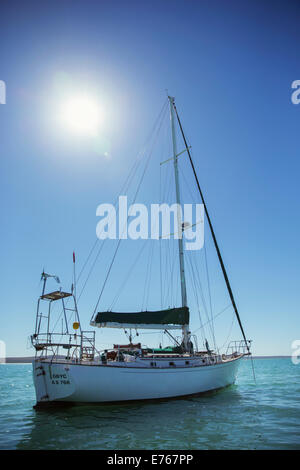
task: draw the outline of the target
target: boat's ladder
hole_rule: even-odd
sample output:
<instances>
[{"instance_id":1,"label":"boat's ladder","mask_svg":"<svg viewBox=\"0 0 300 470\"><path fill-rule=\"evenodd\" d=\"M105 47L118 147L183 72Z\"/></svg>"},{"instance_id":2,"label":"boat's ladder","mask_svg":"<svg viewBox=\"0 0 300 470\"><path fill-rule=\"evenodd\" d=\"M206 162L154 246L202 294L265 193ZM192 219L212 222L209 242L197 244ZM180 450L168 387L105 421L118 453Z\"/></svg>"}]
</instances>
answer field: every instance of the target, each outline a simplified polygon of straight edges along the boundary
<instances>
[{"instance_id":1,"label":"boat's ladder","mask_svg":"<svg viewBox=\"0 0 300 470\"><path fill-rule=\"evenodd\" d=\"M82 360L89 361L93 361L95 356L95 331L82 331L81 334L81 346L80 359Z\"/></svg>"}]
</instances>

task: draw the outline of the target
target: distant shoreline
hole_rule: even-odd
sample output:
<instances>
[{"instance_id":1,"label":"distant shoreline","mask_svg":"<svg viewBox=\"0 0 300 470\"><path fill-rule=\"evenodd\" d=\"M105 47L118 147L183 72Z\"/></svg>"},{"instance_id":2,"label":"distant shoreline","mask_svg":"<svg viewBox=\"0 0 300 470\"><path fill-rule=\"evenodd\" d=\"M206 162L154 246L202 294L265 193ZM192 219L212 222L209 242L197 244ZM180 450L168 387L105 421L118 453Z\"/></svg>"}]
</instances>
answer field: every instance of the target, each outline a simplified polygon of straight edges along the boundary
<instances>
[{"instance_id":1,"label":"distant shoreline","mask_svg":"<svg viewBox=\"0 0 300 470\"><path fill-rule=\"evenodd\" d=\"M5 360L5 362L1 362L4 360L2 359L0 359L0 363L13 364L21 364L19 363L30 364L34 359L33 355L32 357L7 357Z\"/></svg>"},{"instance_id":2,"label":"distant shoreline","mask_svg":"<svg viewBox=\"0 0 300 470\"><path fill-rule=\"evenodd\" d=\"M290 354L285 356L252 356L254 360L255 359L271 359L278 358L276 359L281 358L291 358Z\"/></svg>"},{"instance_id":3,"label":"distant shoreline","mask_svg":"<svg viewBox=\"0 0 300 470\"><path fill-rule=\"evenodd\" d=\"M0 358L0 364L22 364L20 363L27 364L31 364L34 359L33 355L32 357L7 357L4 363L3 361L4 360ZM252 356L254 360L255 359L274 359L285 358L289 358L292 356Z\"/></svg>"}]
</instances>

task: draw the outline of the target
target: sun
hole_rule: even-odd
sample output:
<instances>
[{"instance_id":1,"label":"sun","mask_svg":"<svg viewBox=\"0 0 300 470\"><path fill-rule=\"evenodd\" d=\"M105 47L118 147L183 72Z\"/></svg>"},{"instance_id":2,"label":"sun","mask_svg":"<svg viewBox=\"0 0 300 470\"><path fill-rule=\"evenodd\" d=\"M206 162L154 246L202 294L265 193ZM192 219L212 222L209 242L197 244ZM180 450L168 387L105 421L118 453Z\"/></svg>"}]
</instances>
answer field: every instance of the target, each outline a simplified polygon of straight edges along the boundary
<instances>
[{"instance_id":1,"label":"sun","mask_svg":"<svg viewBox=\"0 0 300 470\"><path fill-rule=\"evenodd\" d=\"M60 110L60 121L64 128L75 134L85 136L96 136L99 131L102 119L100 108L97 101L91 97L86 95L80 95L76 96L73 96L65 100L62 104Z\"/></svg>"}]
</instances>

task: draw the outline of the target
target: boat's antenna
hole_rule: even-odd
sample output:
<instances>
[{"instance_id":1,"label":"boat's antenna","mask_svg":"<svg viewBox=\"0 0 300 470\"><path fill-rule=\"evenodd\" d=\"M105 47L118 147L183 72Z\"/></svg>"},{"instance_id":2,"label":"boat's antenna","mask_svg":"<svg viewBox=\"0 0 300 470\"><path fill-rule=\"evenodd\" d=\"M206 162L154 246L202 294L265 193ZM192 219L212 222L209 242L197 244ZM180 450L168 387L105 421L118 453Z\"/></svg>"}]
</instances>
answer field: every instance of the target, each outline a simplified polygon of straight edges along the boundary
<instances>
[{"instance_id":1,"label":"boat's antenna","mask_svg":"<svg viewBox=\"0 0 300 470\"><path fill-rule=\"evenodd\" d=\"M46 284L47 278L45 274L47 273L44 272L44 268L43 267L43 271L41 275L41 280L43 280L43 283L42 296L44 295L45 291Z\"/></svg>"},{"instance_id":2,"label":"boat's antenna","mask_svg":"<svg viewBox=\"0 0 300 470\"><path fill-rule=\"evenodd\" d=\"M73 250L73 279L74 295L75 300L76 298L76 262L75 253Z\"/></svg>"},{"instance_id":3,"label":"boat's antenna","mask_svg":"<svg viewBox=\"0 0 300 470\"><path fill-rule=\"evenodd\" d=\"M238 321L248 352L250 353L248 342L245 335L244 331L239 314L230 284L220 251L213 228L212 224L203 195L195 169L194 165L186 139L183 130L179 116L177 110L174 98L172 103L175 111L178 122L184 142L189 158L197 185L204 208L205 212L209 225L213 240L217 253L220 264L230 298Z\"/></svg>"},{"instance_id":4,"label":"boat's antenna","mask_svg":"<svg viewBox=\"0 0 300 470\"><path fill-rule=\"evenodd\" d=\"M44 268L43 271L41 275L41 282L43 279L43 283L42 296L43 296L45 292L46 283L48 278L53 278L57 281L56 282L60 284L60 280L58 276L49 274L44 271Z\"/></svg>"}]
</instances>

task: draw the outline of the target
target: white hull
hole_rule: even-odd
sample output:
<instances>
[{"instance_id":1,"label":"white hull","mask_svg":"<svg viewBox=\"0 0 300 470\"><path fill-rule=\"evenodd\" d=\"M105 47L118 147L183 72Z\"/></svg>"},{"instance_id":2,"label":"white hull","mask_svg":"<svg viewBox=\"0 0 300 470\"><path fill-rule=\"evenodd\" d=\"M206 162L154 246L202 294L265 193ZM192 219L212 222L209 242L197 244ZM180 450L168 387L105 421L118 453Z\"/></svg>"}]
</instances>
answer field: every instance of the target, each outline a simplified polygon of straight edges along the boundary
<instances>
[{"instance_id":1,"label":"white hull","mask_svg":"<svg viewBox=\"0 0 300 470\"><path fill-rule=\"evenodd\" d=\"M170 368L157 368L126 366L101 365L61 363L51 363L37 359L33 363L33 374L37 400L37 404L57 402L99 403L168 398L193 395L222 388L234 383L236 378L238 366L242 356L222 363L212 365Z\"/></svg>"}]
</instances>

